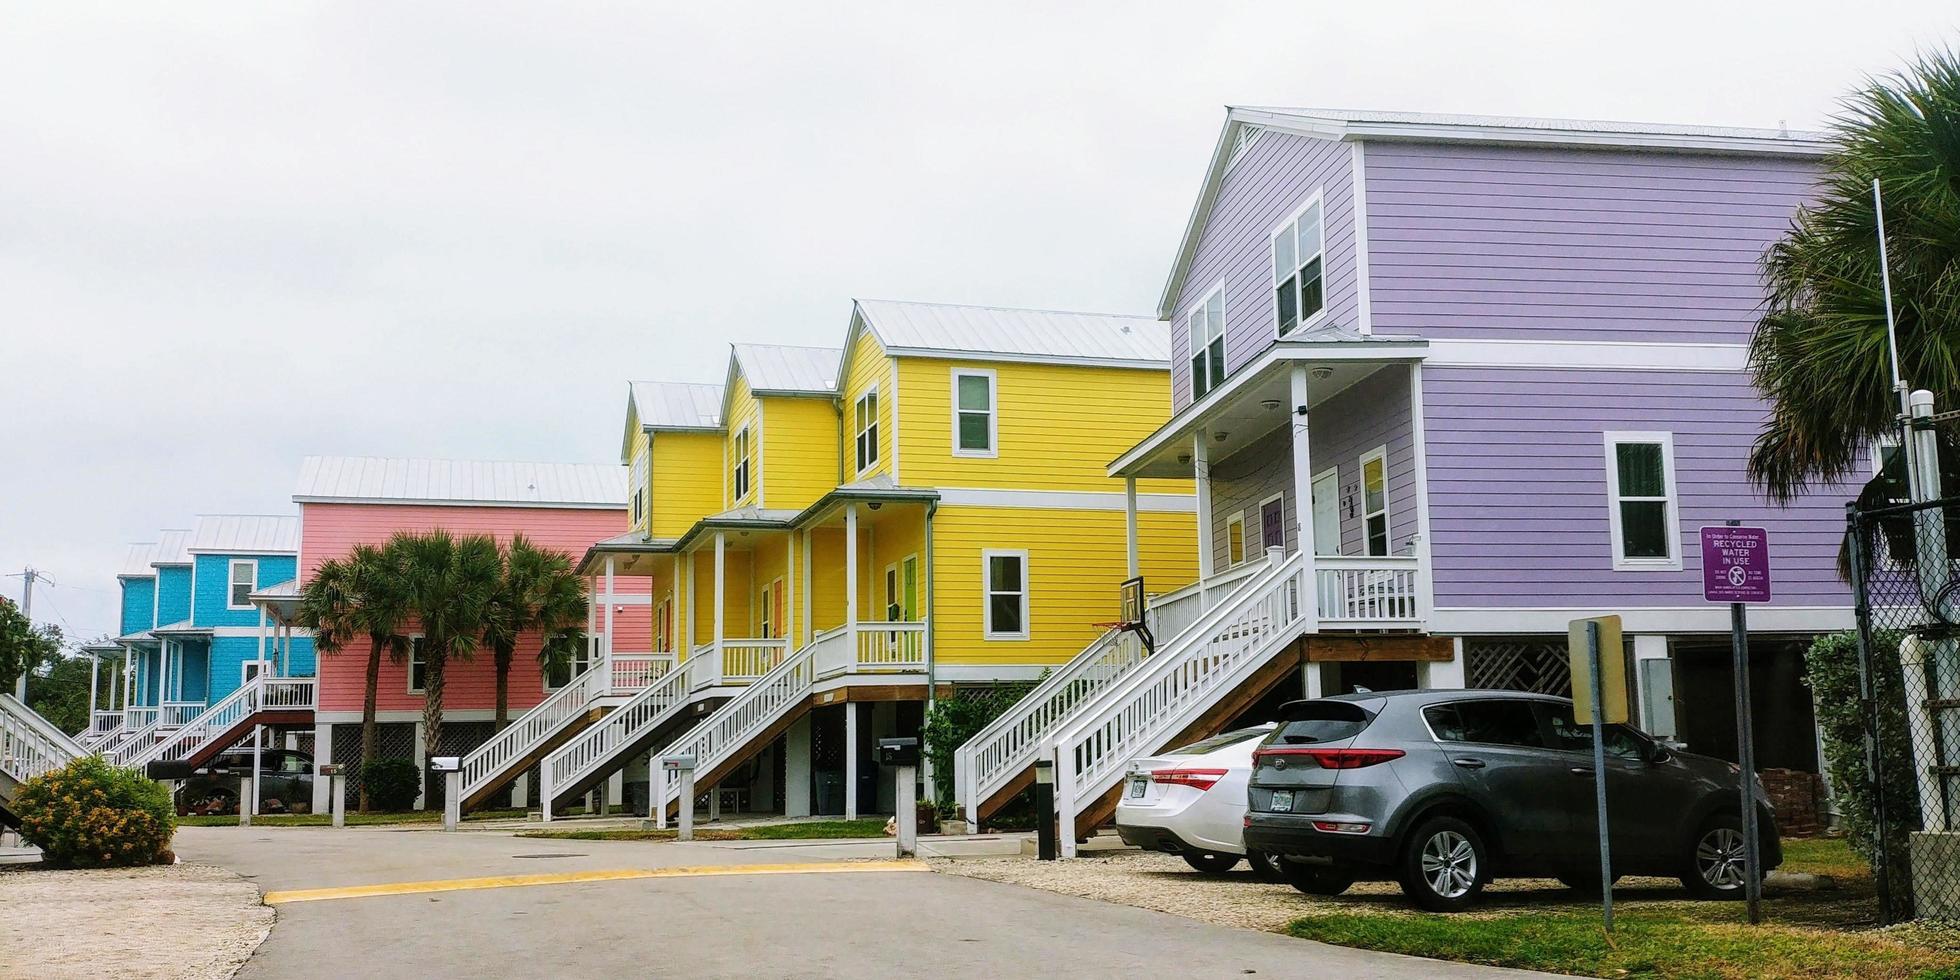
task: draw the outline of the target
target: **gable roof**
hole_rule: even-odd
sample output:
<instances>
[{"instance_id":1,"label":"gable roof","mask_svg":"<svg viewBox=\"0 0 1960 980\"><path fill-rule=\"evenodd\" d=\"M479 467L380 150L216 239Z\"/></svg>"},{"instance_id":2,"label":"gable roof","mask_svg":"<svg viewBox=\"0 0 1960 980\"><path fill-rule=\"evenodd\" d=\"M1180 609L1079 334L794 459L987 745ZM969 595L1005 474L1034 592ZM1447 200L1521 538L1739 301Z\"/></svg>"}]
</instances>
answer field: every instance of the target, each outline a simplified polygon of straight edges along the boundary
<instances>
[{"instance_id":1,"label":"gable roof","mask_svg":"<svg viewBox=\"0 0 1960 980\"><path fill-rule=\"evenodd\" d=\"M835 391L843 350L838 348L745 344L733 344L729 375L731 383L737 366L754 392L765 394L831 394Z\"/></svg>"},{"instance_id":2,"label":"gable roof","mask_svg":"<svg viewBox=\"0 0 1960 980\"><path fill-rule=\"evenodd\" d=\"M152 578L155 574L152 563L156 561L159 545L154 542L149 543L133 543L128 546L125 557L116 574L118 578Z\"/></svg>"},{"instance_id":3,"label":"gable roof","mask_svg":"<svg viewBox=\"0 0 1960 980\"><path fill-rule=\"evenodd\" d=\"M1158 305L1158 317L1171 318L1208 215L1246 127L1277 130L1311 138L1346 141L1396 141L1631 150L1645 152L1819 158L1829 152L1828 134L1804 131L1614 122L1587 120L1257 106L1227 106L1227 119L1221 130Z\"/></svg>"},{"instance_id":4,"label":"gable roof","mask_svg":"<svg viewBox=\"0 0 1960 980\"><path fill-rule=\"evenodd\" d=\"M200 515L188 548L191 553L239 554L296 554L298 549L299 525L297 516L275 515Z\"/></svg>"},{"instance_id":5,"label":"gable roof","mask_svg":"<svg viewBox=\"0 0 1960 980\"><path fill-rule=\"evenodd\" d=\"M965 359L1052 362L1169 370L1169 324L1152 317L878 300L855 300L851 333L854 338L858 329L868 329L889 354L896 356L951 356Z\"/></svg>"},{"instance_id":6,"label":"gable roof","mask_svg":"<svg viewBox=\"0 0 1960 980\"><path fill-rule=\"evenodd\" d=\"M625 430L622 435L620 463L629 463L633 439L642 432L653 430L696 431L719 431L724 389L721 385L678 382L629 381L629 397Z\"/></svg>"},{"instance_id":7,"label":"gable roof","mask_svg":"<svg viewBox=\"0 0 1960 980\"><path fill-rule=\"evenodd\" d=\"M179 566L192 564L192 560L187 548L192 532L186 529L161 530L155 554L151 562L152 566Z\"/></svg>"},{"instance_id":8,"label":"gable roof","mask_svg":"<svg viewBox=\"0 0 1960 980\"><path fill-rule=\"evenodd\" d=\"M516 461L484 461L399 457L308 456L303 460L294 499L298 502L415 503L466 506L524 506L565 508L624 509L626 500L626 472L615 465Z\"/></svg>"}]
</instances>

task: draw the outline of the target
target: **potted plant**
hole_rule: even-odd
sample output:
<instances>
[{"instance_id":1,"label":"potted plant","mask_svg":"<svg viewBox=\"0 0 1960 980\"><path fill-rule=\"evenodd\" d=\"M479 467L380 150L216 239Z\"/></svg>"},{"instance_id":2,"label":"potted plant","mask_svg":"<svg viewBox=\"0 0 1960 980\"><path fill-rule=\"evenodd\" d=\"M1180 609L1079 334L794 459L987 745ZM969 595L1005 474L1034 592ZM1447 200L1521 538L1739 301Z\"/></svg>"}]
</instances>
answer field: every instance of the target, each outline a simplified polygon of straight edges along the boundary
<instances>
[{"instance_id":1,"label":"potted plant","mask_svg":"<svg viewBox=\"0 0 1960 980\"><path fill-rule=\"evenodd\" d=\"M969 833L964 813L956 802L950 799L942 799L936 805L940 834L949 836L962 835Z\"/></svg>"}]
</instances>

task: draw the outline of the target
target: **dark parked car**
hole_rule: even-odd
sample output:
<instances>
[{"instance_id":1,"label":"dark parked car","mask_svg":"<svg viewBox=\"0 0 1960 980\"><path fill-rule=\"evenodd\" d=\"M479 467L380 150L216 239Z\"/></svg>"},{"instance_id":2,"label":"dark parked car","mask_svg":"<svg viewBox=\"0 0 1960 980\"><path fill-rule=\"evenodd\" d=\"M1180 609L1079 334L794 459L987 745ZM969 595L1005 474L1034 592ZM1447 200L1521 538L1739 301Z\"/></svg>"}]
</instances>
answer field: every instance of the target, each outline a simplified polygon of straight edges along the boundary
<instances>
[{"instance_id":1,"label":"dark parked car","mask_svg":"<svg viewBox=\"0 0 1960 980\"><path fill-rule=\"evenodd\" d=\"M1338 895L1358 879L1395 879L1415 904L1433 911L1464 910L1495 877L1556 877L1574 888L1596 891L1600 883L1591 727L1575 724L1570 700L1516 692L1431 690L1356 694L1290 703L1281 708L1280 725L1255 753L1244 838L1246 847L1284 858L1280 865L1294 886L1313 894ZM1743 881L1739 768L1725 761L1681 752L1624 725L1605 728L1608 806L1613 875L1676 876L1698 897L1741 898ZM1780 865L1782 851L1766 804L1759 811L1764 868Z\"/></svg>"},{"instance_id":2,"label":"dark parked car","mask_svg":"<svg viewBox=\"0 0 1960 980\"><path fill-rule=\"evenodd\" d=\"M225 752L181 781L175 795L178 814L236 814L240 797L242 776L252 768L252 752L248 749ZM314 768L311 756L306 753L282 749L264 749L260 751L259 813L305 813L310 809Z\"/></svg>"}]
</instances>

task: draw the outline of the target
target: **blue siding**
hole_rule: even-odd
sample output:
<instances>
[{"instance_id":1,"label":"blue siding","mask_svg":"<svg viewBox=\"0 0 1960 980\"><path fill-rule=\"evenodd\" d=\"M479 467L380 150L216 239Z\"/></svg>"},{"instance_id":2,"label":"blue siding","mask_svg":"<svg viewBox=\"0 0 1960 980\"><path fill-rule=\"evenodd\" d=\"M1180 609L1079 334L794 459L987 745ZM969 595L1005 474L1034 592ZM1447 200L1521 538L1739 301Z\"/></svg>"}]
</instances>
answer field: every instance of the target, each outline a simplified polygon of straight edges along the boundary
<instances>
[{"instance_id":1,"label":"blue siding","mask_svg":"<svg viewBox=\"0 0 1960 980\"><path fill-rule=\"evenodd\" d=\"M120 582L122 589L121 619L119 633L123 635L142 631L156 625L152 619L155 609L156 581L152 578L122 578Z\"/></svg>"},{"instance_id":2,"label":"blue siding","mask_svg":"<svg viewBox=\"0 0 1960 980\"><path fill-rule=\"evenodd\" d=\"M317 676L317 659L311 636L295 636L291 643L291 654L286 671L286 676L297 677Z\"/></svg>"},{"instance_id":3,"label":"blue siding","mask_svg":"<svg viewBox=\"0 0 1960 980\"><path fill-rule=\"evenodd\" d=\"M257 590L294 579L296 557L289 555L236 555L202 554L195 556L196 568L195 624L199 626L258 626L260 614L256 608L244 609L229 609L230 565L235 560L256 562L253 588Z\"/></svg>"},{"instance_id":4,"label":"blue siding","mask_svg":"<svg viewBox=\"0 0 1960 980\"><path fill-rule=\"evenodd\" d=\"M192 569L186 566L167 566L158 569L157 587L159 591L157 610L157 625L170 625L189 619L191 610Z\"/></svg>"},{"instance_id":5,"label":"blue siding","mask_svg":"<svg viewBox=\"0 0 1960 980\"><path fill-rule=\"evenodd\" d=\"M203 643L187 642L184 646L181 655L182 680L180 684L173 683L177 688L176 695L172 700L209 703L207 695L211 689L208 682L210 651Z\"/></svg>"},{"instance_id":6,"label":"blue siding","mask_svg":"<svg viewBox=\"0 0 1960 980\"><path fill-rule=\"evenodd\" d=\"M211 641L208 673L210 680L211 698L214 702L235 691L240 686L241 664L259 658L259 641L257 637L219 636Z\"/></svg>"}]
</instances>

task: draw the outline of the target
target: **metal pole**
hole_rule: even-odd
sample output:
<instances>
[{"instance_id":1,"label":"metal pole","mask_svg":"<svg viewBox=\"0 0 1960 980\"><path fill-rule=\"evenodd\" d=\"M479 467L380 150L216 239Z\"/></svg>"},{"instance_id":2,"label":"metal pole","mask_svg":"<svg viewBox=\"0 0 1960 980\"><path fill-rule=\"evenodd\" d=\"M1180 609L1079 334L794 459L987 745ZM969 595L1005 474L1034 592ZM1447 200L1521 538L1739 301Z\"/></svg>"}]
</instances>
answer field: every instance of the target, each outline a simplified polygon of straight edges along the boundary
<instances>
[{"instance_id":1,"label":"metal pole","mask_svg":"<svg viewBox=\"0 0 1960 980\"><path fill-rule=\"evenodd\" d=\"M1600 875L1604 930L1609 933L1614 929L1613 913L1612 880L1604 747L1604 717L1599 622L1587 622L1590 700L1593 731L1593 753L1597 822L1599 837Z\"/></svg>"},{"instance_id":2,"label":"metal pole","mask_svg":"<svg viewBox=\"0 0 1960 980\"><path fill-rule=\"evenodd\" d=\"M1045 861L1058 860L1057 816L1054 801L1054 763L1052 759L1044 758L1035 762L1035 797L1034 801L1037 826L1038 859Z\"/></svg>"},{"instance_id":3,"label":"metal pole","mask_svg":"<svg viewBox=\"0 0 1960 980\"><path fill-rule=\"evenodd\" d=\"M1734 688L1740 774L1740 800L1744 838L1744 871L1748 921L1752 924L1760 923L1761 884L1755 788L1756 769L1754 764L1750 682L1747 643L1746 605L1742 603L1731 603ZM1730 526L1738 525L1739 521L1729 521Z\"/></svg>"},{"instance_id":4,"label":"metal pole","mask_svg":"<svg viewBox=\"0 0 1960 980\"><path fill-rule=\"evenodd\" d=\"M1892 385L1900 401L1901 416L1907 416L1911 414L1908 402L1908 387L1903 378L1896 335L1889 271L1889 263L1880 180L1873 178L1872 191L1876 220L1878 249L1880 261L1888 344L1891 360ZM1912 466L1913 462L1908 454L1908 467Z\"/></svg>"},{"instance_id":5,"label":"metal pole","mask_svg":"<svg viewBox=\"0 0 1960 980\"><path fill-rule=\"evenodd\" d=\"M915 856L917 851L917 817L916 792L917 770L912 766L898 766L896 770L895 798L897 833L897 856L902 858Z\"/></svg>"},{"instance_id":6,"label":"metal pole","mask_svg":"<svg viewBox=\"0 0 1960 980\"><path fill-rule=\"evenodd\" d=\"M32 625L32 607L33 589L39 573L30 566L24 568L23 576L24 580L23 597L21 608L23 616L27 621L31 631ZM14 697L23 703L27 703L27 665L23 664L23 669L17 678Z\"/></svg>"}]
</instances>

